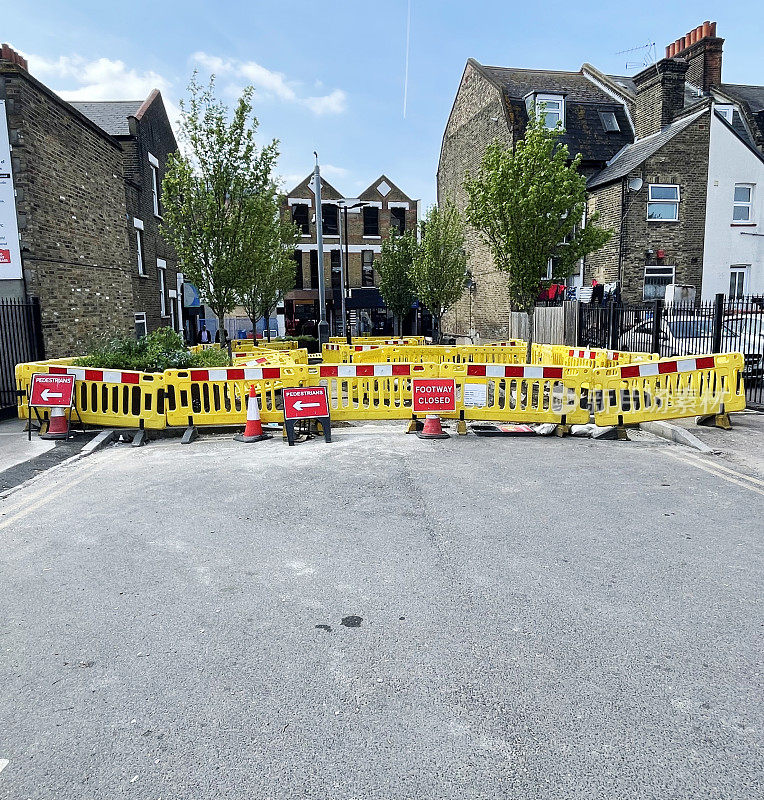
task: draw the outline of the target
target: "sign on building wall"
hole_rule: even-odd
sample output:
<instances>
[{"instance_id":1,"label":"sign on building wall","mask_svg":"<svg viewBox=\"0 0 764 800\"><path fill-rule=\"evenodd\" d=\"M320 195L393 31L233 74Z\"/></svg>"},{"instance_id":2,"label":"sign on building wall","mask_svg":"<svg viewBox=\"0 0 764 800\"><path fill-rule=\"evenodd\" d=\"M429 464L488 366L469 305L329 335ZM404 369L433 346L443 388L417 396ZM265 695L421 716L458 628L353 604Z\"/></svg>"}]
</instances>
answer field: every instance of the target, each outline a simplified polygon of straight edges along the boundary
<instances>
[{"instance_id":1,"label":"sign on building wall","mask_svg":"<svg viewBox=\"0 0 764 800\"><path fill-rule=\"evenodd\" d=\"M0 101L0 280L16 280L22 278L22 270L14 191L11 164L11 155L5 101Z\"/></svg>"}]
</instances>

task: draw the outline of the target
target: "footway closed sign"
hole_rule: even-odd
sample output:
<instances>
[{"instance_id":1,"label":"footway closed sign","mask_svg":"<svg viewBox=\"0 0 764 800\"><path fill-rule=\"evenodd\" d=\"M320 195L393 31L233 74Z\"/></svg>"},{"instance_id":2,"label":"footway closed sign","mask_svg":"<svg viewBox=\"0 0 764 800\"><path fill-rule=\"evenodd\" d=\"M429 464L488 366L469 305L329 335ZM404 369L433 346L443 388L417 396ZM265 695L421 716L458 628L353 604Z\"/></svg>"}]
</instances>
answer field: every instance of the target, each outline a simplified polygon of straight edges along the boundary
<instances>
[{"instance_id":1,"label":"footway closed sign","mask_svg":"<svg viewBox=\"0 0 764 800\"><path fill-rule=\"evenodd\" d=\"M412 379L413 402L412 411L416 413L456 412L456 394L455 379Z\"/></svg>"}]
</instances>

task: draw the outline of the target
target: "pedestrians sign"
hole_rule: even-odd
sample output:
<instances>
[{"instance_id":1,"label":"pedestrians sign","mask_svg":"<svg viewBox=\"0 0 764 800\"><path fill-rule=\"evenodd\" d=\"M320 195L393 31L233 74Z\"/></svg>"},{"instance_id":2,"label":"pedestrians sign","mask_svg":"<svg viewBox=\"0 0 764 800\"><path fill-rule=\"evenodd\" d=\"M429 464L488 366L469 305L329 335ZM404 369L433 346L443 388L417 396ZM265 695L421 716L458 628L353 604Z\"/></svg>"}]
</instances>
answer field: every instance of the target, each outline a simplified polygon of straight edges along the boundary
<instances>
[{"instance_id":1,"label":"pedestrians sign","mask_svg":"<svg viewBox=\"0 0 764 800\"><path fill-rule=\"evenodd\" d=\"M327 392L325 387L306 387L284 388L282 392L284 407L285 426L288 443L291 447L295 442L295 421L317 419L322 428L324 437L326 442L331 442L331 432ZM308 422L307 433L310 439L310 423Z\"/></svg>"},{"instance_id":2,"label":"pedestrians sign","mask_svg":"<svg viewBox=\"0 0 764 800\"><path fill-rule=\"evenodd\" d=\"M302 388L283 388L283 395L285 420L317 418L329 416L327 396L325 387L306 387Z\"/></svg>"},{"instance_id":3,"label":"pedestrians sign","mask_svg":"<svg viewBox=\"0 0 764 800\"><path fill-rule=\"evenodd\" d=\"M29 405L33 407L47 407L52 408L57 407L70 408L72 403L75 381L75 375L52 375L44 373L35 373L32 377L32 383L30 393Z\"/></svg>"},{"instance_id":4,"label":"pedestrians sign","mask_svg":"<svg viewBox=\"0 0 764 800\"><path fill-rule=\"evenodd\" d=\"M456 411L456 396L455 379L421 379L412 379L413 403L412 409L413 413L440 413Z\"/></svg>"}]
</instances>

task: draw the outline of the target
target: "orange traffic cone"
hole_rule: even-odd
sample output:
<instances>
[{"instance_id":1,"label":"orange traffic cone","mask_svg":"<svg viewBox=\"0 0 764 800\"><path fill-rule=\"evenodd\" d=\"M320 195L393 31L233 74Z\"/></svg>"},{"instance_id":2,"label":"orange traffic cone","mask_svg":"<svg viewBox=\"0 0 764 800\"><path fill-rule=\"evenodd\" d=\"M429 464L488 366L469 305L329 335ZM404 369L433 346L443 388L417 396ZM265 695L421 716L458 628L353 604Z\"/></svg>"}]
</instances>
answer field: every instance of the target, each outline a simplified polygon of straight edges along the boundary
<instances>
[{"instance_id":1,"label":"orange traffic cone","mask_svg":"<svg viewBox=\"0 0 764 800\"><path fill-rule=\"evenodd\" d=\"M247 419L244 434L235 434L234 439L238 441L247 442L255 442L271 438L271 434L264 434L260 418L259 407L255 386L251 385L247 408Z\"/></svg>"},{"instance_id":2,"label":"orange traffic cone","mask_svg":"<svg viewBox=\"0 0 764 800\"><path fill-rule=\"evenodd\" d=\"M39 436L43 439L67 439L69 436L69 422L64 408L55 408L51 408L47 431Z\"/></svg>"},{"instance_id":3,"label":"orange traffic cone","mask_svg":"<svg viewBox=\"0 0 764 800\"><path fill-rule=\"evenodd\" d=\"M443 439L450 438L449 434L443 432L440 418L436 415L427 415L425 421L424 425L421 431L417 431L416 435L420 438L427 439Z\"/></svg>"}]
</instances>

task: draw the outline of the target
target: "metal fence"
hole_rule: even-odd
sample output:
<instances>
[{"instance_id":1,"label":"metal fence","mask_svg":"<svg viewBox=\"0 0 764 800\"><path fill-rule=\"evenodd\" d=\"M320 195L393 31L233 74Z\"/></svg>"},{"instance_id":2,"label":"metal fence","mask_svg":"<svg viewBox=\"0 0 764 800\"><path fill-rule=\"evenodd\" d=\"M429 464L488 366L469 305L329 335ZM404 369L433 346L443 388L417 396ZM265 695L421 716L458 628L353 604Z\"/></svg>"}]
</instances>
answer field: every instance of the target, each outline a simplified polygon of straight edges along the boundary
<instances>
[{"instance_id":1,"label":"metal fence","mask_svg":"<svg viewBox=\"0 0 764 800\"><path fill-rule=\"evenodd\" d=\"M16 412L17 400L15 378L15 366L19 363L40 360L45 357L42 333L39 298L34 297L28 299L0 298L0 417L13 416Z\"/></svg>"},{"instance_id":2,"label":"metal fence","mask_svg":"<svg viewBox=\"0 0 764 800\"><path fill-rule=\"evenodd\" d=\"M602 305L580 303L579 309L578 346L642 352L658 352L664 357L709 353L742 352L745 358L744 374L748 405L757 408L764 407L764 297L756 296L731 299L718 294L715 300L694 305L666 304L659 300L636 306L608 304Z\"/></svg>"}]
</instances>

